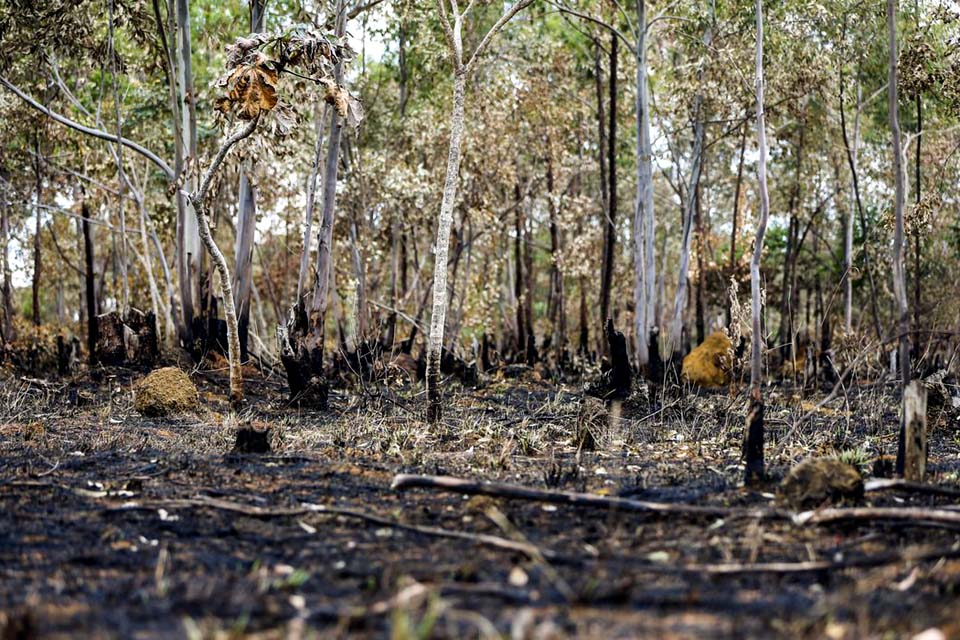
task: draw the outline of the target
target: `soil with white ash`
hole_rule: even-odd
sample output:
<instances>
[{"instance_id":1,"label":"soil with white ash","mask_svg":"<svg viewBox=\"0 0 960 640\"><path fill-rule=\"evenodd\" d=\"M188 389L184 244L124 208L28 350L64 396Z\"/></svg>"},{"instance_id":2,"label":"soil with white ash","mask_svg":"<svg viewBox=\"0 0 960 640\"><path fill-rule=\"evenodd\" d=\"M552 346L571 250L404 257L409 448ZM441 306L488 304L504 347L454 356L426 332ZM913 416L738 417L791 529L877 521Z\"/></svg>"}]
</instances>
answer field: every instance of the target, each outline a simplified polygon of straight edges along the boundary
<instances>
[{"instance_id":1,"label":"soil with white ash","mask_svg":"<svg viewBox=\"0 0 960 640\"><path fill-rule=\"evenodd\" d=\"M960 525L906 520L843 520L818 525L793 521L776 496L777 481L808 455L839 456L869 473L877 458L895 453L897 431L896 386L851 383L845 393L818 409L822 396L777 386L768 392L767 435L768 486L748 491L742 485L741 441L746 402L726 392L669 394L651 389L585 414L580 383L548 383L531 371L518 378L485 377L476 390L448 385L443 426L427 427L421 390L367 383L362 392L338 390L325 413L287 407L281 375L247 371L248 409L230 413L222 371L193 372L202 399L200 412L169 418L143 417L133 409L132 385L143 373L111 368L89 378L40 380L8 374L0 390L0 637L176 638L180 637L607 638L783 638L960 637ZM395 473L440 474L683 505L710 505L732 510L726 515L653 514L446 493L425 489L392 490ZM960 442L957 417L948 407L930 409L929 483L956 487L960 478ZM859 506L944 506L960 504L960 497L868 488ZM230 454L238 425L270 430L272 454ZM759 519L742 509L778 510L775 517ZM503 549L480 535L522 543Z\"/></svg>"}]
</instances>

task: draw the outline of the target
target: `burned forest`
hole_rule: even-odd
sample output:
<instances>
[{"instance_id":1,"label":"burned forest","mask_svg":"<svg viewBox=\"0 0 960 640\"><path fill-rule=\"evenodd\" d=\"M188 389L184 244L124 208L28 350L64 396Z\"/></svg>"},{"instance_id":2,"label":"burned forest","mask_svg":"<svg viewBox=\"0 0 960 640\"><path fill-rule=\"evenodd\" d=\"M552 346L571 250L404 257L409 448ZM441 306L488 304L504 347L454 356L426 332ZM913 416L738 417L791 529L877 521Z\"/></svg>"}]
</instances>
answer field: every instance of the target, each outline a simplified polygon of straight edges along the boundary
<instances>
[{"instance_id":1,"label":"burned forest","mask_svg":"<svg viewBox=\"0 0 960 640\"><path fill-rule=\"evenodd\" d=\"M960 634L960 4L949 0L0 0L0 640L47 638L313 639L807 638L948 640Z\"/></svg>"}]
</instances>

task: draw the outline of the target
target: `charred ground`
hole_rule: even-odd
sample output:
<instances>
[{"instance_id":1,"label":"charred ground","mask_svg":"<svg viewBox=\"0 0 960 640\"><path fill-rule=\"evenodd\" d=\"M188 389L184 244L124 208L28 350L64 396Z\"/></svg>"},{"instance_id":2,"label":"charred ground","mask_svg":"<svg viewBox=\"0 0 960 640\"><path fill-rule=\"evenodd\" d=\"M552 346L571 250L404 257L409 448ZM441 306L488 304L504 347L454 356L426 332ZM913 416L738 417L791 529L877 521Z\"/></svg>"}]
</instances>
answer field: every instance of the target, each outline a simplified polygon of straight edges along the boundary
<instances>
[{"instance_id":1,"label":"charred ground","mask_svg":"<svg viewBox=\"0 0 960 640\"><path fill-rule=\"evenodd\" d=\"M907 636L937 626L949 637L960 632L955 604L960 593L960 531L946 527L879 521L800 526L786 520L639 514L390 488L394 473L444 474L672 503L773 508L777 481L793 463L808 455L839 455L868 471L877 458L896 451L896 394L882 385L855 387L798 424L818 399L784 388L773 391L767 408L770 485L760 492L742 488L740 455L745 400L728 394L637 392L621 404L587 400L577 384L558 385L540 380L532 370L515 379L491 378L449 394L444 425L428 428L419 390L378 386L333 394L328 412L291 412L279 377L261 373L250 381L249 409L239 415L229 412L222 371L195 371L204 409L180 418L145 418L133 411L130 386L141 374L123 369L99 370L99 383L9 377L4 381L0 441L0 625L7 637L194 637L250 635L257 637L635 637L828 637ZM931 482L957 485L960 472L956 417L944 408L931 413ZM271 429L272 454L229 454L237 425ZM868 505L948 505L957 498L874 491L863 500ZM482 533L537 547L540 556L452 536ZM943 551L922 562L902 558L932 550Z\"/></svg>"}]
</instances>

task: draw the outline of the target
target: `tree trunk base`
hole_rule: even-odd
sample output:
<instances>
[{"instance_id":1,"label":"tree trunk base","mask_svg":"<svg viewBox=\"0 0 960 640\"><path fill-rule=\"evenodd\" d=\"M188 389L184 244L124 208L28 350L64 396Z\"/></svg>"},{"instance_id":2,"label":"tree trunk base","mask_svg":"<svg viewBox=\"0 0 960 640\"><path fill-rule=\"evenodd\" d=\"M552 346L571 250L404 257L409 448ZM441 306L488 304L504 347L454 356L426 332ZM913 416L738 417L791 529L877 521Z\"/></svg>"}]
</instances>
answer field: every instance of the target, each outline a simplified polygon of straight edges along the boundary
<instances>
[{"instance_id":1,"label":"tree trunk base","mask_svg":"<svg viewBox=\"0 0 960 640\"><path fill-rule=\"evenodd\" d=\"M309 408L326 409L328 405L329 388L323 373L323 358L322 341L310 332L306 310L301 302L291 309L290 317L286 325L278 327L277 332L281 362L285 370L290 391L290 403Z\"/></svg>"},{"instance_id":2,"label":"tree trunk base","mask_svg":"<svg viewBox=\"0 0 960 640\"><path fill-rule=\"evenodd\" d=\"M328 405L329 390L325 377L321 375L313 375L311 365L302 359L282 354L281 361L285 370L290 390L290 403L305 407L320 409L326 409Z\"/></svg>"},{"instance_id":3,"label":"tree trunk base","mask_svg":"<svg viewBox=\"0 0 960 640\"><path fill-rule=\"evenodd\" d=\"M755 486L761 483L765 478L763 445L764 435L764 404L758 392L753 391L751 398L746 423L746 435L744 443L745 473L745 486Z\"/></svg>"},{"instance_id":4,"label":"tree trunk base","mask_svg":"<svg viewBox=\"0 0 960 640\"><path fill-rule=\"evenodd\" d=\"M626 397L630 393L632 386L632 372L630 364L625 335L615 329L612 319L608 319L605 330L611 357L611 366L609 387L612 395L619 397Z\"/></svg>"}]
</instances>

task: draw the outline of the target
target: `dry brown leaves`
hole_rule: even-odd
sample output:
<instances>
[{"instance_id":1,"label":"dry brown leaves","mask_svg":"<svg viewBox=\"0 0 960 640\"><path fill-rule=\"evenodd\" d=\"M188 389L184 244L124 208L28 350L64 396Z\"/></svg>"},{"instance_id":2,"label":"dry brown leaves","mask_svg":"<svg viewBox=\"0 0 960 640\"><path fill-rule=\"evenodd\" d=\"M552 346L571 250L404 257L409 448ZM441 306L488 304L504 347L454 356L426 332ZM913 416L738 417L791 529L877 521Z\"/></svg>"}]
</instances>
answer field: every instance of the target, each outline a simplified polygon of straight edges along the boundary
<instances>
[{"instance_id":1,"label":"dry brown leaves","mask_svg":"<svg viewBox=\"0 0 960 640\"><path fill-rule=\"evenodd\" d=\"M264 59L258 59L254 64L238 66L226 79L225 86L229 87L228 93L216 100L215 109L226 115L236 110L238 118L242 120L252 120L272 110L278 103L277 89L278 73L266 63Z\"/></svg>"}]
</instances>

